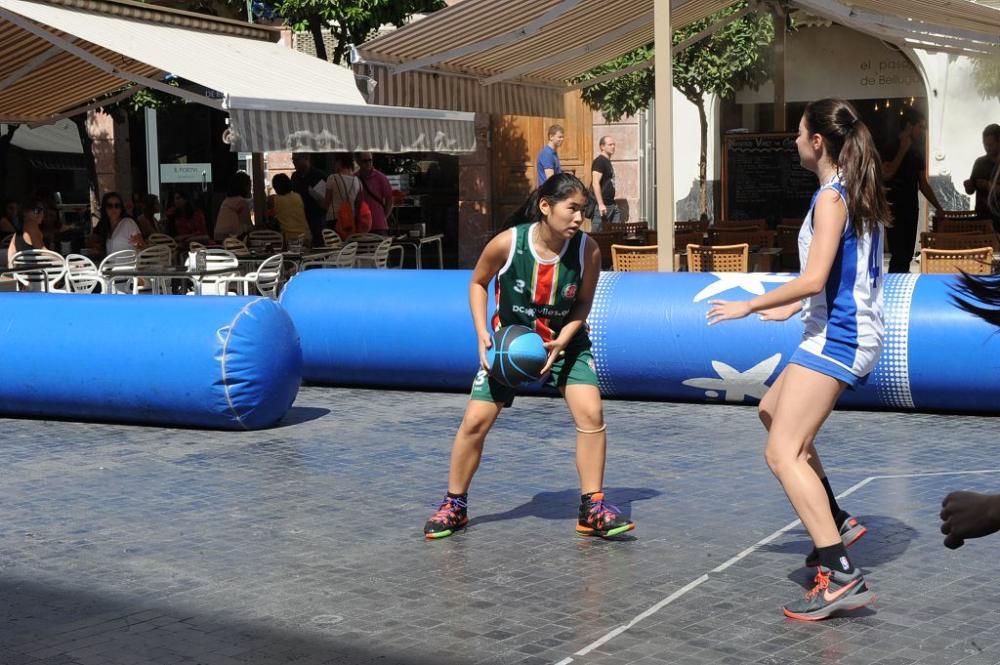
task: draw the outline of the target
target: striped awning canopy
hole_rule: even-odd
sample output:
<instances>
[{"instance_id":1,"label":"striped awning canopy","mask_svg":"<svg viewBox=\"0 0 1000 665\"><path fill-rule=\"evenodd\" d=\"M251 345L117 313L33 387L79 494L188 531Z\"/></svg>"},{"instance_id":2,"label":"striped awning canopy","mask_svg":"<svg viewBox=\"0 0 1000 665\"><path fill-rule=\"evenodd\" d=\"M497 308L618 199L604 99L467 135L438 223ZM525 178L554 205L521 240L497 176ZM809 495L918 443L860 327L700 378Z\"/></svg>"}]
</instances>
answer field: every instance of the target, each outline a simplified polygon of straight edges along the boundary
<instances>
[{"instance_id":1,"label":"striped awning canopy","mask_svg":"<svg viewBox=\"0 0 1000 665\"><path fill-rule=\"evenodd\" d=\"M507 0L499 12L494 0L464 0L405 27L366 43L356 50L355 71L377 81L370 102L458 110L558 117L563 114L563 96L576 76L652 42L654 0ZM736 0L671 0L673 25L682 26L732 4Z\"/></svg>"},{"instance_id":2,"label":"striped awning canopy","mask_svg":"<svg viewBox=\"0 0 1000 665\"><path fill-rule=\"evenodd\" d=\"M499 12L495 0L464 0L405 27L370 41L356 49L355 72L371 77L376 83L370 102L431 108L558 117L562 114L562 98L578 76L653 41L653 8L665 5L664 0L507 0ZM789 4L898 44L918 48L969 53L996 53L1000 48L1000 10L965 0L789 0ZM735 0L670 0L672 27L682 27L733 4Z\"/></svg>"},{"instance_id":3,"label":"striped awning canopy","mask_svg":"<svg viewBox=\"0 0 1000 665\"><path fill-rule=\"evenodd\" d=\"M227 135L234 151L341 149L408 151L440 146L450 152L472 151L475 146L473 115L370 107L357 88L352 71L280 46L277 30L120 0L0 0L0 123L43 124L124 98L145 87L160 90L204 105L230 111L231 125ZM195 85L171 86L172 77Z\"/></svg>"}]
</instances>

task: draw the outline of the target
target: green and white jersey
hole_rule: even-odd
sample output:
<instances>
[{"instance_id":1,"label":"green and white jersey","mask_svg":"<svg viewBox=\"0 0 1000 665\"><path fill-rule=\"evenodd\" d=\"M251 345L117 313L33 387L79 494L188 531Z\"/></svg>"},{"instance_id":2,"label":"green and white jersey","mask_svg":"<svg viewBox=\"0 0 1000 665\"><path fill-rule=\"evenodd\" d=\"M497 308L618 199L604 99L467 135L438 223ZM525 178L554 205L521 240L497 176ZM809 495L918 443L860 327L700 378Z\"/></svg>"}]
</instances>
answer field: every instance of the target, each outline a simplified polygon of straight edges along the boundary
<instances>
[{"instance_id":1,"label":"green and white jersey","mask_svg":"<svg viewBox=\"0 0 1000 665\"><path fill-rule=\"evenodd\" d=\"M547 260L537 255L531 241L536 224L522 224L511 229L511 248L506 262L497 275L495 283L495 313L492 320L492 329L496 330L503 326L518 324L531 328L547 342L554 340L559 334L573 305L584 274L586 241L587 235L581 231L565 242L559 255ZM571 348L590 347L585 327L570 344Z\"/></svg>"}]
</instances>

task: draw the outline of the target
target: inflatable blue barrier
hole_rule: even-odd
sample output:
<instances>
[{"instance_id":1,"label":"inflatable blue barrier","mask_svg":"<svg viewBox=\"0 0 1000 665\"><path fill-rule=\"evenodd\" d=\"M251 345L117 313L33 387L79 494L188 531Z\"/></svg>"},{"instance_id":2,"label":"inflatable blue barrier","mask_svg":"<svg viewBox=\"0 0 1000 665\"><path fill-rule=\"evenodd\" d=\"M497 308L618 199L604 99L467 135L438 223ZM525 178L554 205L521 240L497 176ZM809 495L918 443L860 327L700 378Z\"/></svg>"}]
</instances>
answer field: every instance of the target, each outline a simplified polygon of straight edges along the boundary
<instances>
[{"instance_id":1,"label":"inflatable blue barrier","mask_svg":"<svg viewBox=\"0 0 1000 665\"><path fill-rule=\"evenodd\" d=\"M239 430L269 427L281 419L294 401L300 383L302 358L295 329L286 312L275 302L265 298L150 296L111 296L16 293L0 295L0 343L3 377L0 381L0 412L3 416L94 420Z\"/></svg>"},{"instance_id":2,"label":"inflatable blue barrier","mask_svg":"<svg viewBox=\"0 0 1000 665\"><path fill-rule=\"evenodd\" d=\"M589 322L601 392L610 397L695 401L755 402L776 378L801 340L802 324L797 316L785 322L765 322L754 316L709 327L705 318L709 299L742 300L766 292L795 277L789 274L739 273L605 273L601 275ZM477 366L476 343L468 307L469 271L420 271L318 270L298 275L290 282L281 298L302 338L304 379L314 382L347 385L391 386L435 390L469 390ZM950 300L950 275L887 275L885 284L886 340L882 357L866 384L844 394L842 405L908 410L1000 411L1000 335L993 327L955 307Z\"/></svg>"}]
</instances>

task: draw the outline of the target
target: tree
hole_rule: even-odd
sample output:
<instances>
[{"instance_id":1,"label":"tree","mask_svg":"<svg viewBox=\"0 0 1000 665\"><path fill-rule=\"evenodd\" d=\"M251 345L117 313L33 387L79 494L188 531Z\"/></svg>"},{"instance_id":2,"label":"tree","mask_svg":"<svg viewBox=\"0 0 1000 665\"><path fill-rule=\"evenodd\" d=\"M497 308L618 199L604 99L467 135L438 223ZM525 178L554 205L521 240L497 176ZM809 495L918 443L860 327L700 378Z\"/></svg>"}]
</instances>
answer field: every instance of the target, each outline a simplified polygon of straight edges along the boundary
<instances>
[{"instance_id":1,"label":"tree","mask_svg":"<svg viewBox=\"0 0 1000 665\"><path fill-rule=\"evenodd\" d=\"M751 13L733 21L713 34L687 47L675 55L673 61L673 86L698 108L700 124L699 185L699 210L707 214L707 128L706 95L730 97L739 89L746 87L755 89L769 78L769 47L775 34L771 15ZM646 107L654 94L654 70L646 69L585 88L582 97L591 107L599 110L609 119L613 121ZM745 8L748 1L743 0L707 18L674 31L671 43L678 44ZM586 73L580 80L592 78L646 61L654 55L653 46L648 46Z\"/></svg>"},{"instance_id":2,"label":"tree","mask_svg":"<svg viewBox=\"0 0 1000 665\"><path fill-rule=\"evenodd\" d=\"M979 93L985 100L993 97L1000 98L1000 56L985 56L973 59L973 76Z\"/></svg>"},{"instance_id":3,"label":"tree","mask_svg":"<svg viewBox=\"0 0 1000 665\"><path fill-rule=\"evenodd\" d=\"M282 17L295 29L309 29L313 37L318 57L339 64L344 62L349 45L362 43L374 35L383 24L402 26L416 13L432 12L445 6L443 0L273 0L270 4L277 15ZM331 30L335 41L333 54L327 54L321 31L325 26Z\"/></svg>"}]
</instances>

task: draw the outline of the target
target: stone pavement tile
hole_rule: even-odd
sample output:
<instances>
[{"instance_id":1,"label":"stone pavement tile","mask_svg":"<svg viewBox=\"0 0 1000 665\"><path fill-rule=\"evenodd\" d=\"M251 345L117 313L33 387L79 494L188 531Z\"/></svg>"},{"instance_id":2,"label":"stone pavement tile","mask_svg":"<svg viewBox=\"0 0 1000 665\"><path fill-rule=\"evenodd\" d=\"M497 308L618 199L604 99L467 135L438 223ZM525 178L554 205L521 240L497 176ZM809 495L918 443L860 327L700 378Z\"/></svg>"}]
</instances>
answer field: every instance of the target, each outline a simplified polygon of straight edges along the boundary
<instances>
[{"instance_id":1,"label":"stone pavement tile","mask_svg":"<svg viewBox=\"0 0 1000 665\"><path fill-rule=\"evenodd\" d=\"M89 424L3 420L8 439L0 454L6 477L0 488L0 600L0 654L52 650L77 642L76 653L128 665L182 662L328 662L340 665L559 662L706 573L709 579L575 663L657 662L674 663L787 662L786 654L812 664L911 660L956 663L998 652L1000 595L993 586L990 543L971 543L956 553L941 548L936 515L941 497L952 489L994 490L1000 478L989 474L921 477L907 474L993 469L1000 451L993 419L946 415L834 412L817 442L836 490L842 491L874 475L897 476L870 481L840 502L868 525L871 532L850 551L881 598L872 611L816 626L785 621L779 607L802 594L811 581L801 564L810 545L801 528L793 528L719 573L710 570L794 520L794 515L760 457L763 435L752 407L606 402L609 430L608 497L638 520L635 537L618 543L576 538L572 528L577 501L572 426L562 403L546 398L520 398L491 433L471 497L471 528L441 542L425 542L419 528L444 488L450 443L465 403L464 395L305 388L285 425L265 432L227 433ZM359 499L370 518L363 529L342 529L340 519L357 511Z\"/></svg>"}]
</instances>

